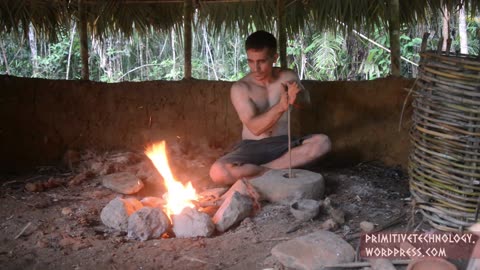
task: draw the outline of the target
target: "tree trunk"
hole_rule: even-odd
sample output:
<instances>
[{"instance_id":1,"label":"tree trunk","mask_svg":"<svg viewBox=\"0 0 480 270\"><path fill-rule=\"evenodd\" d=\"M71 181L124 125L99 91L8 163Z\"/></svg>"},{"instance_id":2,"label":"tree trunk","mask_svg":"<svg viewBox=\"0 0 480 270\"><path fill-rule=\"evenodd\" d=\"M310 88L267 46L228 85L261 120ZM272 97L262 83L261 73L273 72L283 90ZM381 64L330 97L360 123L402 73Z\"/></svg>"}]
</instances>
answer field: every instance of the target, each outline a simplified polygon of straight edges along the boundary
<instances>
[{"instance_id":1,"label":"tree trunk","mask_svg":"<svg viewBox=\"0 0 480 270\"><path fill-rule=\"evenodd\" d=\"M278 39L279 47L280 59L280 63L282 68L286 68L288 67L287 58L286 47L287 49L286 27L285 4L285 0L277 0L277 17Z\"/></svg>"},{"instance_id":2,"label":"tree trunk","mask_svg":"<svg viewBox=\"0 0 480 270\"><path fill-rule=\"evenodd\" d=\"M442 32L443 40L442 51L446 51L447 49L447 43L450 36L450 29L449 24L450 18L450 14L447 7L445 5L442 20Z\"/></svg>"},{"instance_id":3,"label":"tree trunk","mask_svg":"<svg viewBox=\"0 0 480 270\"><path fill-rule=\"evenodd\" d=\"M391 55L391 74L394 76L401 76L401 71L400 67L401 63L400 40L400 19L399 0L389 0L389 9L390 13L389 20L390 45Z\"/></svg>"},{"instance_id":4,"label":"tree trunk","mask_svg":"<svg viewBox=\"0 0 480 270\"><path fill-rule=\"evenodd\" d=\"M172 69L171 73L175 76L173 76L174 78L172 79L176 79L175 71L176 69L176 61L175 44L175 32L173 31L171 31L171 39L172 57Z\"/></svg>"},{"instance_id":5,"label":"tree trunk","mask_svg":"<svg viewBox=\"0 0 480 270\"><path fill-rule=\"evenodd\" d=\"M38 75L38 56L36 39L35 30L31 24L28 31L29 43L31 55L32 64L32 68L33 74L32 72L32 77L37 77Z\"/></svg>"},{"instance_id":6,"label":"tree trunk","mask_svg":"<svg viewBox=\"0 0 480 270\"><path fill-rule=\"evenodd\" d=\"M6 50L3 43L3 40L0 40L0 47L2 51L2 55L4 60L6 70L6 74L9 75L10 75L10 73L8 61L6 54Z\"/></svg>"},{"instance_id":7,"label":"tree trunk","mask_svg":"<svg viewBox=\"0 0 480 270\"><path fill-rule=\"evenodd\" d=\"M79 15L80 13L79 20L80 42L81 54L82 70L81 74L83 80L89 80L89 70L88 57L89 59L88 50L88 45L87 24L86 11L84 10L83 1L79 0Z\"/></svg>"},{"instance_id":8,"label":"tree trunk","mask_svg":"<svg viewBox=\"0 0 480 270\"><path fill-rule=\"evenodd\" d=\"M74 21L72 30L71 32L70 43L68 56L67 61L66 76L66 80L70 79L69 78L69 74L71 58L73 43L74 38L76 30L76 24Z\"/></svg>"},{"instance_id":9,"label":"tree trunk","mask_svg":"<svg viewBox=\"0 0 480 270\"><path fill-rule=\"evenodd\" d=\"M191 61L192 57L192 17L193 9L192 0L185 0L184 3L184 79L191 79L192 69L192 65Z\"/></svg>"},{"instance_id":10,"label":"tree trunk","mask_svg":"<svg viewBox=\"0 0 480 270\"><path fill-rule=\"evenodd\" d=\"M460 53L464 54L468 54L468 43L467 28L466 19L465 8L463 4L462 6L459 13L459 26L460 46Z\"/></svg>"}]
</instances>

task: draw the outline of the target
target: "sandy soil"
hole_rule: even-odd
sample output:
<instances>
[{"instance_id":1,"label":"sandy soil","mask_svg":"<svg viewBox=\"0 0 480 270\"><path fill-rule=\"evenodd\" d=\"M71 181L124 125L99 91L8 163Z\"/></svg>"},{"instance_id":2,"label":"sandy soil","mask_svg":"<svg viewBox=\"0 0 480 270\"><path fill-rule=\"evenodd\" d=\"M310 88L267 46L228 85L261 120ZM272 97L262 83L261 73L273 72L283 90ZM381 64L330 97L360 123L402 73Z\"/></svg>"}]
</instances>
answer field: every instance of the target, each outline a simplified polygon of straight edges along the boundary
<instances>
[{"instance_id":1,"label":"sandy soil","mask_svg":"<svg viewBox=\"0 0 480 270\"><path fill-rule=\"evenodd\" d=\"M226 232L209 238L182 239L178 238L163 238L142 242L130 239L124 234L112 231L101 223L99 213L108 202L118 195L102 186L97 176L74 185L67 185L72 178L79 174L64 168L50 167L41 167L32 172L25 172L19 175L4 175L1 180L0 195L0 263L3 269L267 269L285 269L270 255L270 250L279 243L320 229L320 225L329 217L324 211L313 220L299 224L291 214L288 206L273 204L264 204L259 212ZM327 187L326 194L335 206L343 210L346 215L346 223L333 231L348 240L355 249L359 241L354 235L360 231L359 222L366 220L378 224L384 224L406 214L395 227L411 231L420 220L409 220L410 213L407 173L398 168L386 167L376 162L369 162L346 168L326 169L311 169L324 175ZM193 185L199 190L213 187L207 176L208 166L191 161L192 166L183 170L183 175L198 175ZM26 183L44 182L51 178L59 179L64 184L54 188L48 188L42 192L30 192L25 189ZM129 170L143 161L120 167L116 167L118 171Z\"/></svg>"}]
</instances>

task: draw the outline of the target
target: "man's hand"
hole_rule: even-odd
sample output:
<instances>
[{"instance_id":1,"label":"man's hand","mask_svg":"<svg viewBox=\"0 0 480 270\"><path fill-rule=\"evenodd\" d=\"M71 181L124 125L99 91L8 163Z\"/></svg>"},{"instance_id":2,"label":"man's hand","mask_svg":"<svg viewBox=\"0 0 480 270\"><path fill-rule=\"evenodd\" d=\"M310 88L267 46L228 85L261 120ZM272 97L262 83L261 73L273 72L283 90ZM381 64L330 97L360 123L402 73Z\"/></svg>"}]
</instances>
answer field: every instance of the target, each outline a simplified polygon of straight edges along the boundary
<instances>
[{"instance_id":1,"label":"man's hand","mask_svg":"<svg viewBox=\"0 0 480 270\"><path fill-rule=\"evenodd\" d=\"M297 95L300 91L301 89L297 82L295 81L289 81L287 82L282 84L286 90L286 94L288 95L288 104L294 104L297 97ZM282 99L284 98L282 94ZM288 109L288 106L287 107Z\"/></svg>"}]
</instances>

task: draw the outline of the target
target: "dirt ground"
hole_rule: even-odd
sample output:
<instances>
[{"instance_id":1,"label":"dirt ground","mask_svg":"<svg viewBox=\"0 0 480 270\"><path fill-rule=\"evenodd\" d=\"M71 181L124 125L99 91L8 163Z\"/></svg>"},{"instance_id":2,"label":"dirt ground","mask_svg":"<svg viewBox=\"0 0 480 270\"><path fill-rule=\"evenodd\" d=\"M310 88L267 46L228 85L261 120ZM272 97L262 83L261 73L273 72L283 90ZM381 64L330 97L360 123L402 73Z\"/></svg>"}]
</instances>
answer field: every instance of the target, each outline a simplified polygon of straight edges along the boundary
<instances>
[{"instance_id":1,"label":"dirt ground","mask_svg":"<svg viewBox=\"0 0 480 270\"><path fill-rule=\"evenodd\" d=\"M15 175L3 175L0 182L0 264L3 269L285 269L269 252L278 243L319 230L321 225L329 216L323 211L318 217L308 222L298 223L289 211L289 206L265 203L259 212L226 232L209 238L182 239L178 238L163 238L142 242L130 239L124 234L110 230L100 222L100 211L110 200L120 195L103 187L99 176L92 174L88 177L78 178L86 169L81 166L87 160L80 160L72 167L75 172L65 167L39 167L33 171ZM425 226L419 217L411 220L407 174L401 168L387 167L378 162L372 161L345 168L310 169L321 173L326 180L326 194L334 205L345 212L346 222L333 232L348 240L355 249L359 241L354 235L360 232L359 222L368 221L381 225L393 220L400 220L393 226L398 229L411 231ZM191 159L187 162L174 166L174 172L185 177L195 175L193 185L200 191L214 186L208 179L208 159ZM148 160L139 154L127 162L108 165L107 172L120 171L135 171L138 175L142 174L141 166L149 166ZM47 187L41 192L31 192L26 189L26 183L48 183L48 179L56 179L57 187ZM146 180L152 177L160 181L161 177L154 174L149 176L141 176ZM173 153L171 164L180 159ZM94 156L98 161L99 154L90 154L90 162ZM102 161L107 161L104 153ZM77 176L77 182L71 182Z\"/></svg>"}]
</instances>

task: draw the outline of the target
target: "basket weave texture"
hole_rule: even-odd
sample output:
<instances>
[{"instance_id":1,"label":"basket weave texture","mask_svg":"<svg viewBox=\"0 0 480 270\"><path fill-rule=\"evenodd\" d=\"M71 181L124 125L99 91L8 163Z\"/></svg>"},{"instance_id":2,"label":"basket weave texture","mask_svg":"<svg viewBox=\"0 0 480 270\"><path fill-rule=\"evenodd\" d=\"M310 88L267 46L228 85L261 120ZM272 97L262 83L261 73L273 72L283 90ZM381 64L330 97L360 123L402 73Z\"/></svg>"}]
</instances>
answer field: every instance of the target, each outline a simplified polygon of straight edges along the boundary
<instances>
[{"instance_id":1,"label":"basket weave texture","mask_svg":"<svg viewBox=\"0 0 480 270\"><path fill-rule=\"evenodd\" d=\"M410 133L412 145L408 164L410 189L416 207L433 227L446 231L462 231L467 227L475 223L479 215L480 181L480 59L470 55L459 55L451 56L428 51L421 53L419 74L414 87L413 114L413 123Z\"/></svg>"}]
</instances>

